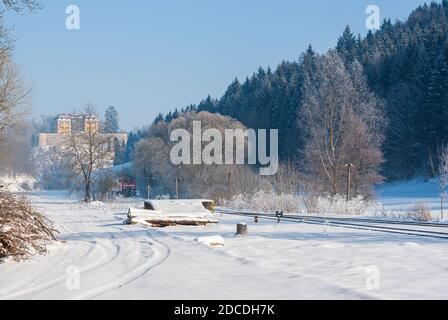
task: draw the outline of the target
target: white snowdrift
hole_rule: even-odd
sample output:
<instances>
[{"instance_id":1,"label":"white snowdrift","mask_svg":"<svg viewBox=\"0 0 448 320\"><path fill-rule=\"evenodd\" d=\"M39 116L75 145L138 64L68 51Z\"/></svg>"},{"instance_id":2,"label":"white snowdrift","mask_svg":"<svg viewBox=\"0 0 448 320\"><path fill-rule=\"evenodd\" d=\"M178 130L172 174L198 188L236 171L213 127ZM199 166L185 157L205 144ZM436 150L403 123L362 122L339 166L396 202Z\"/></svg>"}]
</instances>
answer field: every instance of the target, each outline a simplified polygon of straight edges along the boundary
<instances>
[{"instance_id":1,"label":"white snowdrift","mask_svg":"<svg viewBox=\"0 0 448 320\"><path fill-rule=\"evenodd\" d=\"M130 208L129 210L128 217L133 218L141 217L142 218L151 218L149 217L158 218L170 218L168 217L175 218L204 218L208 217L211 213L207 211L208 212L189 212L181 211L169 212L161 210L148 210L144 209Z\"/></svg>"},{"instance_id":2,"label":"white snowdrift","mask_svg":"<svg viewBox=\"0 0 448 320\"><path fill-rule=\"evenodd\" d=\"M211 223L218 223L218 220L214 219L204 218L178 217L168 217L142 216L138 216L140 217L128 218L124 220L124 224L131 224L136 223L149 224L152 226L189 225L193 225L196 226L201 225L205 225Z\"/></svg>"},{"instance_id":3,"label":"white snowdrift","mask_svg":"<svg viewBox=\"0 0 448 320\"><path fill-rule=\"evenodd\" d=\"M212 200L198 199L189 199L187 200L151 200L149 201L155 210L163 211L169 213L175 213L179 212L195 214L210 214L210 211L205 208L203 204L205 202L213 202Z\"/></svg>"},{"instance_id":4,"label":"white snowdrift","mask_svg":"<svg viewBox=\"0 0 448 320\"><path fill-rule=\"evenodd\" d=\"M200 237L196 238L196 242L197 242L200 244L204 244L212 247L221 246L225 246L225 242L223 238L221 236L217 235L215 236L210 236Z\"/></svg>"}]
</instances>

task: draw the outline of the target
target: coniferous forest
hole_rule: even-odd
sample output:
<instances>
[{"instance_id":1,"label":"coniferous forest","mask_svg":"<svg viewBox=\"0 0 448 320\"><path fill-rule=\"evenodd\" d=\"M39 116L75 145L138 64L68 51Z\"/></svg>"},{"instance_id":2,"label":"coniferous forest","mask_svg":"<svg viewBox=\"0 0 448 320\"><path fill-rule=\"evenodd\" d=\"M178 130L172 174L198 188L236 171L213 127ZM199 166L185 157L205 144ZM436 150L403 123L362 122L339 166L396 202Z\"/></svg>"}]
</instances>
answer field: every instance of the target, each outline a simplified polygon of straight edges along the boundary
<instances>
[{"instance_id":1,"label":"coniferous forest","mask_svg":"<svg viewBox=\"0 0 448 320\"><path fill-rule=\"evenodd\" d=\"M336 48L329 50L338 54L350 72L354 63L361 65L369 89L382 104L386 124L381 147L384 157L381 174L389 180L412 178L417 175L428 177L436 175L441 151L448 141L448 0L438 3L433 3L419 7L411 13L406 21L383 20L380 30L374 32L370 31L365 37L354 34L348 25L338 40ZM191 105L157 117L155 122L163 120L168 122L178 117L182 113L188 111L205 111L227 115L240 121L247 127L252 128L279 129L279 153L282 160L301 161L307 137L302 124L305 83L316 71L316 62L321 55L313 50L312 43L299 57L297 61L282 61L274 70L261 68L244 80L236 79L230 84L221 98L217 99L208 96L196 105ZM129 151L138 139L145 135L143 131L131 133Z\"/></svg>"}]
</instances>

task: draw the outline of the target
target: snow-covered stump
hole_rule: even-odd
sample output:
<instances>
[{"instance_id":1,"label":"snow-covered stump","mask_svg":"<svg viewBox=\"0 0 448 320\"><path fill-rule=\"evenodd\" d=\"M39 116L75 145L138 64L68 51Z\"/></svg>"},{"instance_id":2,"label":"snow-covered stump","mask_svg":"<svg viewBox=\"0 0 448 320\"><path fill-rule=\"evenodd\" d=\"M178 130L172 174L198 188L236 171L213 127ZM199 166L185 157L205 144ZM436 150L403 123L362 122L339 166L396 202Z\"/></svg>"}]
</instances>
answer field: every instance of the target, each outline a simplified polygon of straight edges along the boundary
<instances>
[{"instance_id":1,"label":"snow-covered stump","mask_svg":"<svg viewBox=\"0 0 448 320\"><path fill-rule=\"evenodd\" d=\"M237 229L236 233L237 235L246 236L248 235L248 231L247 224L245 223L238 223L237 225Z\"/></svg>"}]
</instances>

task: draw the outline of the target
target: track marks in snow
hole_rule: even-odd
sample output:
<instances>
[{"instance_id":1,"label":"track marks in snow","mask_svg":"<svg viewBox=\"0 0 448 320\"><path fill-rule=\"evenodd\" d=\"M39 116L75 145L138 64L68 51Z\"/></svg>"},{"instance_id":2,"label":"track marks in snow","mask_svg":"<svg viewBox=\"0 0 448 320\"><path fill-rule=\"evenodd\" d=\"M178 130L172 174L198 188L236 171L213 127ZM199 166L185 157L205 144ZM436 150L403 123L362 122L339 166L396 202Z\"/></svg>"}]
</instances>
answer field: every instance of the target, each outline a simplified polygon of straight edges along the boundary
<instances>
[{"instance_id":1,"label":"track marks in snow","mask_svg":"<svg viewBox=\"0 0 448 320\"><path fill-rule=\"evenodd\" d=\"M46 210L41 210L57 223L61 232L60 239L64 241L55 252L48 256L36 257L24 263L7 266L0 271L11 275L10 279L3 277L0 292L0 299L92 299L117 288L123 287L136 280L149 271L164 262L170 254L170 248L165 244L151 235L152 231L134 227L119 227L116 217L104 214L101 210L91 208L67 209L67 202L57 198L34 196L32 200L39 205L44 201ZM66 273L67 267L72 265L78 267L80 272L80 290L70 290L65 286L68 277ZM26 276L19 277L18 273Z\"/></svg>"},{"instance_id":2,"label":"track marks in snow","mask_svg":"<svg viewBox=\"0 0 448 320\"><path fill-rule=\"evenodd\" d=\"M146 245L151 246L151 256L143 255L144 262L136 265L129 269L120 276L104 285L94 288L72 298L73 299L94 299L100 297L102 294L107 293L115 289L123 287L138 279L151 270L164 262L170 256L170 248L164 243L155 238L146 230L145 235ZM133 231L127 231L120 228L120 230L126 233L130 233ZM139 242L141 245L142 241Z\"/></svg>"},{"instance_id":3,"label":"track marks in snow","mask_svg":"<svg viewBox=\"0 0 448 320\"><path fill-rule=\"evenodd\" d=\"M50 280L41 282L35 280L43 276L40 274L35 276L33 280L26 286L26 289L19 290L5 296L0 296L1 299L17 299L32 298L33 294L43 292L59 285L64 285L67 278L65 272L65 268L63 268L64 274L55 277ZM93 256L95 261L80 268L81 274L95 270L110 262L109 255L111 249L101 243L97 243L91 247L84 257L87 259L88 257ZM46 266L49 268L44 272L52 273L52 268L58 268L58 262L54 262ZM63 257L69 257L76 253L75 249L70 249ZM67 262L62 264L67 266L72 264Z\"/></svg>"}]
</instances>

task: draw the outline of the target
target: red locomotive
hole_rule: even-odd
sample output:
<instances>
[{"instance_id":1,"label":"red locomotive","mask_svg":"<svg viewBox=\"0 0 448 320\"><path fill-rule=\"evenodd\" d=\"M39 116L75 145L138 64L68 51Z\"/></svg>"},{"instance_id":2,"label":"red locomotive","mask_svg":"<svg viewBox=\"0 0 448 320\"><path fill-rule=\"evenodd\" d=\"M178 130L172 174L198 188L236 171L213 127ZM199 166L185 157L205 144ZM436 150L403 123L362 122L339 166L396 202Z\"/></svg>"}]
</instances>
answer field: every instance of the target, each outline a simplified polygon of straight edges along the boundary
<instances>
[{"instance_id":1,"label":"red locomotive","mask_svg":"<svg viewBox=\"0 0 448 320\"><path fill-rule=\"evenodd\" d=\"M124 177L118 180L118 193L124 196L125 197L135 197L136 195L136 180L130 177Z\"/></svg>"}]
</instances>

